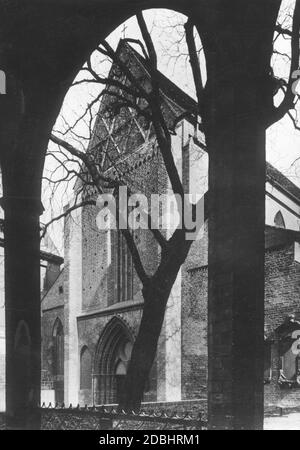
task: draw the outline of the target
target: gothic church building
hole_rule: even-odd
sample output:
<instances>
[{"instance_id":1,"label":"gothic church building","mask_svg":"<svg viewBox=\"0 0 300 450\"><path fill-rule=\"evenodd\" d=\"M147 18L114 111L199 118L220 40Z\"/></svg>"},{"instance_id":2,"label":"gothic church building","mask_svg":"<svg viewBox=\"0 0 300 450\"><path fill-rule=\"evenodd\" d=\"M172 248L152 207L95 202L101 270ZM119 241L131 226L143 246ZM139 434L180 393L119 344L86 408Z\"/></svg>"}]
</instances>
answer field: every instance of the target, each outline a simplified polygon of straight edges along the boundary
<instances>
[{"instance_id":1,"label":"gothic church building","mask_svg":"<svg viewBox=\"0 0 300 450\"><path fill-rule=\"evenodd\" d=\"M48 403L61 402L76 404L110 404L118 402L143 308L141 285L133 267L131 255L120 233L116 230L99 230L96 224L97 206L86 206L74 211L66 220L64 266L56 280L42 298L43 367L42 378L43 383L42 400ZM300 248L300 189L268 163L266 180L265 277L265 400L267 405L300 398L300 365L297 354L290 351L298 329L300 334ZM190 399L206 399L207 390L207 226L207 221L201 231L201 238L193 242L190 252L175 281L168 304L155 360L144 397L144 401L177 402ZM127 106L117 111L113 108L113 97L108 93L103 96L89 149L96 148L99 143L105 151L101 155L102 170L117 177L120 166L125 179L130 181L132 188L149 196L153 193L165 193L170 191L170 185L151 124ZM172 135L172 144L174 159L186 192L204 195L207 190L209 156L205 149L205 140L191 111L195 111L195 102L169 80L160 74L163 113ZM149 273L154 272L159 256L159 249L150 232L143 230L135 233L143 264ZM119 56L144 83L150 82L146 61L125 41L121 41L118 48ZM83 187L80 180L76 183L74 195ZM87 193L81 195L95 195L92 189ZM116 68L112 67L111 76Z\"/></svg>"}]
</instances>

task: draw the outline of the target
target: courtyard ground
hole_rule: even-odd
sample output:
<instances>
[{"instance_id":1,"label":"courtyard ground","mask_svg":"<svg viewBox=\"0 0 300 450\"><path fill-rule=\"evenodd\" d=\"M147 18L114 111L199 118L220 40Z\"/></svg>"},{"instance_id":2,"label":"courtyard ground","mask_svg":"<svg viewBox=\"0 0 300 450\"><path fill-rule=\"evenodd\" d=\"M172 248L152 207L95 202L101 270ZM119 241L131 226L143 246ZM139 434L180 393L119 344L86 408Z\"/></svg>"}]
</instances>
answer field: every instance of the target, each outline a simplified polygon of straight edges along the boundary
<instances>
[{"instance_id":1,"label":"courtyard ground","mask_svg":"<svg viewBox=\"0 0 300 450\"><path fill-rule=\"evenodd\" d=\"M266 417L264 423L264 430L300 430L300 412L293 412L282 415L283 416L278 416Z\"/></svg>"}]
</instances>

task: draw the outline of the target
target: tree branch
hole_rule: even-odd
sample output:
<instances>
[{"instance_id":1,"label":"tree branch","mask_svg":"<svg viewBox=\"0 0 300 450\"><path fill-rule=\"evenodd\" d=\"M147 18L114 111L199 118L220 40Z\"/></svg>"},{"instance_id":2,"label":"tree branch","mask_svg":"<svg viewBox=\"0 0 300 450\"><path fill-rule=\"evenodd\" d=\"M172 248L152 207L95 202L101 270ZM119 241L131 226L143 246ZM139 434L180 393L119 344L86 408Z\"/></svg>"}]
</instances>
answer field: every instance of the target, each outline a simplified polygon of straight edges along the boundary
<instances>
[{"instance_id":1,"label":"tree branch","mask_svg":"<svg viewBox=\"0 0 300 450\"><path fill-rule=\"evenodd\" d=\"M293 77L293 72L299 68L299 57L300 43L299 39L300 25L300 0L296 0L296 2L293 17L293 25L291 35L291 59L289 80L287 85L287 89L284 98L281 103L278 107L274 109L269 120L267 120L267 126L269 126L283 118L288 111L294 107L294 103L295 95L292 90L292 85L295 80Z\"/></svg>"},{"instance_id":2,"label":"tree branch","mask_svg":"<svg viewBox=\"0 0 300 450\"><path fill-rule=\"evenodd\" d=\"M88 205L92 205L95 206L97 201L93 200L86 200L72 206L67 209L61 214L52 219L46 224L42 227L43 231L39 239L43 239L46 234L49 227L50 226L55 222L60 220L65 217L66 217L73 211L79 208L81 208Z\"/></svg>"},{"instance_id":3,"label":"tree branch","mask_svg":"<svg viewBox=\"0 0 300 450\"><path fill-rule=\"evenodd\" d=\"M112 48L107 41L104 41L100 44L103 45L106 50L106 52L105 52L112 60L119 67L133 87L136 89L140 97L142 97L148 101L149 97L148 93L146 91L137 80L134 76L130 70L126 65L119 57L115 51ZM101 48L97 48L99 52L103 53L103 50Z\"/></svg>"},{"instance_id":4,"label":"tree branch","mask_svg":"<svg viewBox=\"0 0 300 450\"><path fill-rule=\"evenodd\" d=\"M89 60L88 60L86 69L94 78L99 84L110 85L108 86L113 86L125 92L129 95L133 97L137 95L137 92L131 88L132 87L125 85L127 84L121 82L115 78L111 77L110 78L104 77L100 77L92 67L91 61Z\"/></svg>"},{"instance_id":5,"label":"tree branch","mask_svg":"<svg viewBox=\"0 0 300 450\"><path fill-rule=\"evenodd\" d=\"M148 51L149 58L152 68L153 71L157 71L157 56L153 42L144 18L142 12L138 12L136 16L137 20L139 26Z\"/></svg>"},{"instance_id":6,"label":"tree branch","mask_svg":"<svg viewBox=\"0 0 300 450\"><path fill-rule=\"evenodd\" d=\"M198 103L198 111L201 116L201 106L203 90L203 84L200 66L193 32L194 30L194 26L190 18L184 25L186 37L186 41L189 53L190 60L196 92Z\"/></svg>"},{"instance_id":7,"label":"tree branch","mask_svg":"<svg viewBox=\"0 0 300 450\"><path fill-rule=\"evenodd\" d=\"M283 28L282 25L278 24L275 27L275 31L280 34L290 36L288 37L292 37L292 31L286 28Z\"/></svg>"},{"instance_id":8,"label":"tree branch","mask_svg":"<svg viewBox=\"0 0 300 450\"><path fill-rule=\"evenodd\" d=\"M90 161L88 155L80 151L75 148L70 144L63 140L51 134L50 140L63 147L73 155L81 159L86 166L99 192L103 194L102 185L103 181L107 182L112 183L111 185L116 188L120 185L116 180L112 180L101 174L99 172L94 162ZM148 277L143 267L139 253L135 242L129 230L121 230L126 240L127 244L132 256L136 271L139 277L143 284L147 282ZM88 200L85 202L83 202L77 206L65 212L53 220L58 220L66 215L69 211L81 206L85 206L87 204L95 204L95 200Z\"/></svg>"},{"instance_id":9,"label":"tree branch","mask_svg":"<svg viewBox=\"0 0 300 450\"><path fill-rule=\"evenodd\" d=\"M56 136L51 133L50 139L51 141L64 148L70 153L80 159L84 163L88 170L99 192L103 194L103 187L102 182L109 184L107 187L115 187L119 185L116 180L112 179L101 174L93 162L90 161L88 154L82 152L77 149L67 142Z\"/></svg>"},{"instance_id":10,"label":"tree branch","mask_svg":"<svg viewBox=\"0 0 300 450\"><path fill-rule=\"evenodd\" d=\"M140 11L136 17L149 54L150 65L151 69L150 73L152 86L152 94L149 99L149 103L152 110L152 121L155 131L159 146L164 162L171 184L174 193L180 195L183 199L184 191L183 186L173 157L171 140L171 136L162 113L160 102L160 95L157 66L157 57L153 42L145 21L142 13Z\"/></svg>"}]
</instances>

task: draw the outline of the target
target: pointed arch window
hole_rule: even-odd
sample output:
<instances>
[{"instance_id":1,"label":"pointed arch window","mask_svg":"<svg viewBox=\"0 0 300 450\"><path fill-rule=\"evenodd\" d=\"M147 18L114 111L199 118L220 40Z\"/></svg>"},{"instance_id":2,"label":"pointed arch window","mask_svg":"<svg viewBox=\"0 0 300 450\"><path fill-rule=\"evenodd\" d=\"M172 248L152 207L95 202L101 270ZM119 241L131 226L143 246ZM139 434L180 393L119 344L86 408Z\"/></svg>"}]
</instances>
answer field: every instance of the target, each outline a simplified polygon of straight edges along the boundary
<instances>
[{"instance_id":1,"label":"pointed arch window","mask_svg":"<svg viewBox=\"0 0 300 450\"><path fill-rule=\"evenodd\" d=\"M58 377L63 376L64 370L64 335L63 326L60 320L61 319L57 319L54 326L53 333L53 374Z\"/></svg>"},{"instance_id":2,"label":"pointed arch window","mask_svg":"<svg viewBox=\"0 0 300 450\"><path fill-rule=\"evenodd\" d=\"M61 320L57 318L54 325L53 330L52 338L53 342L53 358L52 360L54 389L55 393L55 401L61 404L64 400L64 331L63 326Z\"/></svg>"},{"instance_id":3,"label":"pointed arch window","mask_svg":"<svg viewBox=\"0 0 300 450\"><path fill-rule=\"evenodd\" d=\"M91 389L92 387L92 359L91 354L87 346L86 346L82 348L82 349L80 357L80 389Z\"/></svg>"},{"instance_id":4,"label":"pointed arch window","mask_svg":"<svg viewBox=\"0 0 300 450\"><path fill-rule=\"evenodd\" d=\"M133 265L132 256L129 250L125 239L123 235L120 231L117 231L116 239L115 252L116 269L117 291L117 301L120 302L132 300L133 294Z\"/></svg>"},{"instance_id":5,"label":"pointed arch window","mask_svg":"<svg viewBox=\"0 0 300 450\"><path fill-rule=\"evenodd\" d=\"M274 224L276 227L285 229L286 227L284 219L282 214L281 211L278 211L275 216L274 219Z\"/></svg>"}]
</instances>

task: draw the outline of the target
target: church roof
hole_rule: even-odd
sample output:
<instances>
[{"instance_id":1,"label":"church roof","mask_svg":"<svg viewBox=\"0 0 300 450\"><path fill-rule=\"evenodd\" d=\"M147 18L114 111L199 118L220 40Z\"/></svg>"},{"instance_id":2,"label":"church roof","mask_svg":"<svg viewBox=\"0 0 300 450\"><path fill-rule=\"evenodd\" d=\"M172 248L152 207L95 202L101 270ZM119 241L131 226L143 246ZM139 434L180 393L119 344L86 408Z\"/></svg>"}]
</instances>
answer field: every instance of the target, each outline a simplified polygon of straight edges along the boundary
<instances>
[{"instance_id":1,"label":"church roof","mask_svg":"<svg viewBox=\"0 0 300 450\"><path fill-rule=\"evenodd\" d=\"M197 113L197 102L187 94L162 73L159 72L160 87L163 93L175 102L182 108L183 108L187 116L195 116ZM287 194L300 204L300 188L292 182L281 172L268 162L266 164L266 181L269 181L273 185ZM128 43L125 39L121 39L117 48L117 52L121 53L123 49L133 54L146 71L149 73L149 62Z\"/></svg>"},{"instance_id":2,"label":"church roof","mask_svg":"<svg viewBox=\"0 0 300 450\"><path fill-rule=\"evenodd\" d=\"M163 114L165 117L166 122L170 129L174 129L178 121L184 117L195 123L197 119L197 102L181 89L162 73L158 71L160 89L162 101L161 105ZM147 92L150 80L150 63L137 51L130 45L126 39L121 39L116 50L116 54L118 57L134 75L137 80L144 88ZM99 119L96 121L94 131L100 123L100 118L108 105L112 102L113 96L111 93L117 88L110 86L106 93L102 98L99 110ZM119 71L117 63L113 63L108 74L108 79L113 78L119 75ZM122 95L126 96L126 91Z\"/></svg>"},{"instance_id":3,"label":"church roof","mask_svg":"<svg viewBox=\"0 0 300 450\"><path fill-rule=\"evenodd\" d=\"M197 114L198 106L197 102L174 83L162 73L163 72L158 71L160 88L162 92L184 109L186 113L189 113L193 115ZM149 62L126 41L126 39L121 39L117 49L117 53L122 51L122 49L125 49L134 55L139 62L149 74L150 70Z\"/></svg>"},{"instance_id":4,"label":"church roof","mask_svg":"<svg viewBox=\"0 0 300 450\"><path fill-rule=\"evenodd\" d=\"M268 162L266 164L266 181L269 181L271 184L290 196L296 203L300 204L300 188L292 182L281 172L273 166Z\"/></svg>"},{"instance_id":5,"label":"church roof","mask_svg":"<svg viewBox=\"0 0 300 450\"><path fill-rule=\"evenodd\" d=\"M159 74L160 88L164 96L167 97L167 102L170 101L173 103L174 122L176 123L180 118L186 117L195 122L195 118L197 114L197 102L181 89L162 73L158 72ZM266 164L266 181L270 182L275 187L280 190L300 205L300 188L291 181L281 172L268 162ZM145 74L149 76L150 71L149 62L137 51L130 45L126 39L120 39L116 52L120 56L127 54L133 56L136 63L131 61L131 64L139 66ZM115 64L112 64L109 75L110 78L113 74ZM101 103L105 103L103 98ZM97 128L97 122L94 127Z\"/></svg>"}]
</instances>

